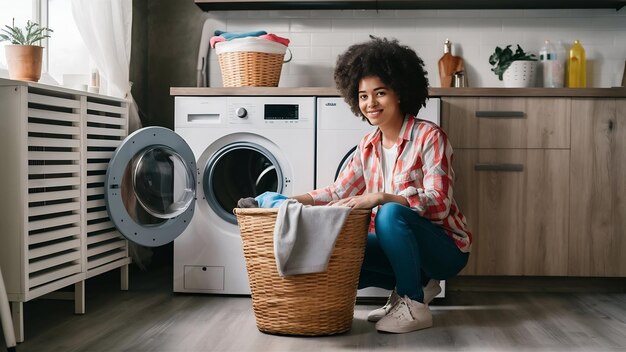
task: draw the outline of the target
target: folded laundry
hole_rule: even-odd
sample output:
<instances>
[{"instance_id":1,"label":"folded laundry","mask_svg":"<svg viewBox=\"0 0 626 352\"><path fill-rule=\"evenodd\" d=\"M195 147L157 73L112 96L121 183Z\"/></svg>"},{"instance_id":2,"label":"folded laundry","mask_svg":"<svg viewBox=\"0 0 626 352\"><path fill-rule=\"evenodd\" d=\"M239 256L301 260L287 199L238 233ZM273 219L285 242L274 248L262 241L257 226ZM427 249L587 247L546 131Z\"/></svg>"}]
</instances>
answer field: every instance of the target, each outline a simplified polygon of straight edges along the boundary
<instances>
[{"instance_id":1,"label":"folded laundry","mask_svg":"<svg viewBox=\"0 0 626 352\"><path fill-rule=\"evenodd\" d=\"M216 30L214 36L210 38L210 44L211 48L215 48L216 44L220 42L229 41L236 39L246 38L251 37L256 37L267 40L279 43L285 46L289 46L290 40L287 38L281 37L277 35L272 33L268 33L264 31L238 32L227 32Z\"/></svg>"},{"instance_id":2,"label":"folded laundry","mask_svg":"<svg viewBox=\"0 0 626 352\"><path fill-rule=\"evenodd\" d=\"M290 42L290 40L286 38L275 35L275 34L270 33L268 34L267 34L259 36L259 38L260 38L277 42L286 46L288 46Z\"/></svg>"},{"instance_id":3,"label":"folded laundry","mask_svg":"<svg viewBox=\"0 0 626 352\"><path fill-rule=\"evenodd\" d=\"M239 38L250 37L259 37L259 36L267 34L267 32L265 31L259 31L237 32L229 32L218 30L214 31L214 35L224 37L226 41L227 40L230 40Z\"/></svg>"},{"instance_id":4,"label":"folded laundry","mask_svg":"<svg viewBox=\"0 0 626 352\"><path fill-rule=\"evenodd\" d=\"M220 36L214 36L210 38L210 44L211 48L215 48L215 45L220 42L226 41L226 39L224 37Z\"/></svg>"}]
</instances>

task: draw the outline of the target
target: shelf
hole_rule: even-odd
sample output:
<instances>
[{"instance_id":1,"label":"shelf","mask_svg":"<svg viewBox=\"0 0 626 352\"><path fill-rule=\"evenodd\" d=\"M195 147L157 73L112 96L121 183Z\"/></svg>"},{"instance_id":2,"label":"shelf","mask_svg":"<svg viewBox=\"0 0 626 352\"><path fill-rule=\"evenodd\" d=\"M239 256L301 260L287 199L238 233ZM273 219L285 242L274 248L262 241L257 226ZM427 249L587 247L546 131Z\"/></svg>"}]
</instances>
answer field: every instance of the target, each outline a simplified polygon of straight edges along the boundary
<instances>
[{"instance_id":1,"label":"shelf","mask_svg":"<svg viewBox=\"0 0 626 352\"><path fill-rule=\"evenodd\" d=\"M496 2L492 0L474 0L470 1L460 0L319 0L315 1L293 0L274 0L270 1L260 0L195 0L196 4L204 11L239 10L295 10L318 9L379 9L383 10L390 9L572 9L595 8L606 8L619 10L626 4L626 0L547 0L543 1L535 0L511 0L504 2Z\"/></svg>"}]
</instances>

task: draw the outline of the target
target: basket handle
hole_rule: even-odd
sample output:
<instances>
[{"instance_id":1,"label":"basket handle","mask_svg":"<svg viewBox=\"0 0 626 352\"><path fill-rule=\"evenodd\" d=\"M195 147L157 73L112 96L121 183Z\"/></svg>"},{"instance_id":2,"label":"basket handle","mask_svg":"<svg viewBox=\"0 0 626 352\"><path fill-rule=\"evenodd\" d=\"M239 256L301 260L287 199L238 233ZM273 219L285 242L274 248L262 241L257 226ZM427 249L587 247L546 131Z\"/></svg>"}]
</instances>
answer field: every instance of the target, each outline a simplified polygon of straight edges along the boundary
<instances>
[{"instance_id":1,"label":"basket handle","mask_svg":"<svg viewBox=\"0 0 626 352\"><path fill-rule=\"evenodd\" d=\"M290 49L288 48L285 49L289 52L289 58L285 60L283 60L283 63L287 63L291 61L293 57L293 55Z\"/></svg>"}]
</instances>

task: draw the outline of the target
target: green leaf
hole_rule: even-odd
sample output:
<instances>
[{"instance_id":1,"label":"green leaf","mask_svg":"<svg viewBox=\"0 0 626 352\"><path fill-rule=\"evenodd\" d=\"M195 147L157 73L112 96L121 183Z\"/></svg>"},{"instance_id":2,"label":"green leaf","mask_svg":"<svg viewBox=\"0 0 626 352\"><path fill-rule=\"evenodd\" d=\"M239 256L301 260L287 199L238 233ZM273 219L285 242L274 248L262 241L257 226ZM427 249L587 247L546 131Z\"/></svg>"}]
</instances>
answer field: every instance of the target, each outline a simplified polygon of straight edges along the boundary
<instances>
[{"instance_id":1,"label":"green leaf","mask_svg":"<svg viewBox=\"0 0 626 352\"><path fill-rule=\"evenodd\" d=\"M13 18L12 26L5 25L6 29L2 29L3 34L0 37L0 41L11 41L12 44L23 45L33 45L43 39L51 37L49 33L54 32L50 29L45 27L40 27L39 23L28 21L23 31L21 28L15 26L15 22Z\"/></svg>"},{"instance_id":2,"label":"green leaf","mask_svg":"<svg viewBox=\"0 0 626 352\"><path fill-rule=\"evenodd\" d=\"M489 57L489 63L494 67L490 70L497 75L500 80L503 80L503 74L510 66L512 62L520 60L536 61L537 60L534 54L526 54L518 43L515 53L511 50L511 45L507 45L504 49L499 48L501 47L496 46L494 53Z\"/></svg>"}]
</instances>

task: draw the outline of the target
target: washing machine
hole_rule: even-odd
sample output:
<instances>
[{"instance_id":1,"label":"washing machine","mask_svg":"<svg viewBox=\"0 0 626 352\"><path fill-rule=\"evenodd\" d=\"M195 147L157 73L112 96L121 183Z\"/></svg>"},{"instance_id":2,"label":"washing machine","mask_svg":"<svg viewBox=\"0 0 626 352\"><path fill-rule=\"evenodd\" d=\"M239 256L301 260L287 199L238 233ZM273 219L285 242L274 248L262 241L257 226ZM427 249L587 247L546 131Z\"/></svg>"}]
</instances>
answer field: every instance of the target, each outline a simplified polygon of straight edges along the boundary
<instances>
[{"instance_id":1,"label":"washing machine","mask_svg":"<svg viewBox=\"0 0 626 352\"><path fill-rule=\"evenodd\" d=\"M361 138L376 128L353 114L345 101L339 97L317 97L317 122L316 133L317 137L316 152L316 188L320 188L331 184L351 159ZM419 112L417 117L440 125L440 98L431 98Z\"/></svg>"},{"instance_id":2,"label":"washing machine","mask_svg":"<svg viewBox=\"0 0 626 352\"><path fill-rule=\"evenodd\" d=\"M235 216L232 212L240 198L253 197L267 191L291 195L305 193L314 187L315 97L233 97L175 97L175 131L159 127L150 127L139 130L130 135L116 151L109 165L105 181L107 209L114 223L125 237L144 246L157 246L174 241L174 265L173 290L177 292L250 295L241 239Z\"/></svg>"},{"instance_id":3,"label":"washing machine","mask_svg":"<svg viewBox=\"0 0 626 352\"><path fill-rule=\"evenodd\" d=\"M316 147L316 188L324 187L331 184L345 167L352 157L361 138L376 128L354 115L345 101L339 97L319 97L316 102L317 108ZM431 98L419 112L417 117L440 125L440 98ZM388 297L390 291L376 288L366 288L358 291L357 296L361 298L372 297ZM441 282L442 292L438 297L443 297L445 293L445 282Z\"/></svg>"}]
</instances>

